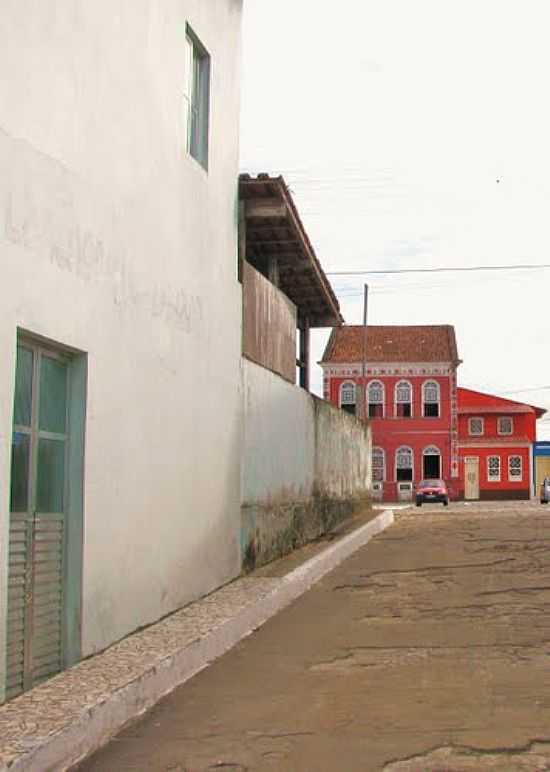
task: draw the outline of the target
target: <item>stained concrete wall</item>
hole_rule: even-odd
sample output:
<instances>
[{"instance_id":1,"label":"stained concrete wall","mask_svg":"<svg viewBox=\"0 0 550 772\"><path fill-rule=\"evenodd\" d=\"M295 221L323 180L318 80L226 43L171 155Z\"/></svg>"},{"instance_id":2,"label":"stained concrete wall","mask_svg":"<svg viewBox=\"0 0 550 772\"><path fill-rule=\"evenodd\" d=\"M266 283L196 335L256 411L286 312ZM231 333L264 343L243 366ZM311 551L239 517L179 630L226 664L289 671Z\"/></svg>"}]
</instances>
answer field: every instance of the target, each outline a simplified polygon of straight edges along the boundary
<instances>
[{"instance_id":1,"label":"stained concrete wall","mask_svg":"<svg viewBox=\"0 0 550 772\"><path fill-rule=\"evenodd\" d=\"M245 570L260 565L324 533L371 498L371 429L345 412L293 385L266 369L243 359L244 433L242 476L242 509L241 546Z\"/></svg>"},{"instance_id":2,"label":"stained concrete wall","mask_svg":"<svg viewBox=\"0 0 550 772\"><path fill-rule=\"evenodd\" d=\"M17 330L22 329L88 354L84 505L82 655L90 654L225 582L239 572L241 405L241 289L236 277L239 78L241 0L97 0L93 2L4 0L0 17L0 69L6 74L0 85L0 548L0 697L4 679L10 451ZM212 56L209 172L187 155L183 97L186 23L190 24Z\"/></svg>"}]
</instances>

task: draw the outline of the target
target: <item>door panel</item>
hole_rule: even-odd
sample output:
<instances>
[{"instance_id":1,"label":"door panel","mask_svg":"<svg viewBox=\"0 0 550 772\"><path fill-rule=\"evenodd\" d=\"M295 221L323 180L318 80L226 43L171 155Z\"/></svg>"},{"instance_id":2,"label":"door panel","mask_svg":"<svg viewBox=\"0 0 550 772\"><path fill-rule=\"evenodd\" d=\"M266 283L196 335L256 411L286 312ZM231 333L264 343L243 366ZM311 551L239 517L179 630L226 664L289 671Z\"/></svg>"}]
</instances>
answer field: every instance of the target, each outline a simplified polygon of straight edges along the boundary
<instances>
[{"instance_id":1,"label":"door panel","mask_svg":"<svg viewBox=\"0 0 550 772\"><path fill-rule=\"evenodd\" d=\"M545 477L550 477L550 457L540 456L536 458L536 484L537 488L536 493L539 494L540 490L540 486L543 481Z\"/></svg>"},{"instance_id":2,"label":"door panel","mask_svg":"<svg viewBox=\"0 0 550 772\"><path fill-rule=\"evenodd\" d=\"M12 444L11 507L9 538L8 597L8 637L6 697L11 698L63 669L64 610L66 476L68 435L67 416L68 361L37 346L30 348L18 345L14 414L14 430Z\"/></svg>"},{"instance_id":3,"label":"door panel","mask_svg":"<svg viewBox=\"0 0 550 772\"><path fill-rule=\"evenodd\" d=\"M465 457L465 498L468 500L475 500L479 499L479 457Z\"/></svg>"}]
</instances>

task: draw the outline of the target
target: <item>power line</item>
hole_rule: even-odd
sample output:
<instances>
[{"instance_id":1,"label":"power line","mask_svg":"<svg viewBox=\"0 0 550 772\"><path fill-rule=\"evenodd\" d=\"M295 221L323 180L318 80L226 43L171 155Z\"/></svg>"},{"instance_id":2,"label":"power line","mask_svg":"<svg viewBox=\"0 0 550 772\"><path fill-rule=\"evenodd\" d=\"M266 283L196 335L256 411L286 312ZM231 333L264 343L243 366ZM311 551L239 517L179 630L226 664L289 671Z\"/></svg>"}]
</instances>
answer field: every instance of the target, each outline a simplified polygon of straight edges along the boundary
<instances>
[{"instance_id":1,"label":"power line","mask_svg":"<svg viewBox=\"0 0 550 772\"><path fill-rule=\"evenodd\" d=\"M418 273L468 272L491 271L527 270L550 269L550 264L526 264L522 265L490 265L459 267L414 268L395 269L379 270L365 270L325 271L326 275L339 276L374 275L405 274Z\"/></svg>"},{"instance_id":2,"label":"power line","mask_svg":"<svg viewBox=\"0 0 550 772\"><path fill-rule=\"evenodd\" d=\"M535 387L525 388L514 390L508 390L500 393L507 394L518 394L528 392L537 391L550 390L550 385L544 385Z\"/></svg>"}]
</instances>

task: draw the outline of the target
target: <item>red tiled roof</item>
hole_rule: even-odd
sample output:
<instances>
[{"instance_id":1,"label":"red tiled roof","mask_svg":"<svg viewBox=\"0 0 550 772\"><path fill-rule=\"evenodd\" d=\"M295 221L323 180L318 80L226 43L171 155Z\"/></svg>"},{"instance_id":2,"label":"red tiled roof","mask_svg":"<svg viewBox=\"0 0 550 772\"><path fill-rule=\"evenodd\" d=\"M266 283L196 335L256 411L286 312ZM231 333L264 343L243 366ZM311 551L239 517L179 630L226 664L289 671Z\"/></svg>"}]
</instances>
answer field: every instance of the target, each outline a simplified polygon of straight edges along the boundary
<instances>
[{"instance_id":1,"label":"red tiled roof","mask_svg":"<svg viewBox=\"0 0 550 772\"><path fill-rule=\"evenodd\" d=\"M497 396L462 387L457 388L458 404L458 411L460 414L507 413L530 413L534 411L539 418L546 413L546 409Z\"/></svg>"},{"instance_id":2,"label":"red tiled roof","mask_svg":"<svg viewBox=\"0 0 550 772\"><path fill-rule=\"evenodd\" d=\"M459 363L454 327L448 325L414 326L374 326L369 325L367 329L366 362L446 362ZM352 364L362 362L365 356L364 352L365 328L361 326L344 326L333 329L322 359L322 363L347 363Z\"/></svg>"}]
</instances>

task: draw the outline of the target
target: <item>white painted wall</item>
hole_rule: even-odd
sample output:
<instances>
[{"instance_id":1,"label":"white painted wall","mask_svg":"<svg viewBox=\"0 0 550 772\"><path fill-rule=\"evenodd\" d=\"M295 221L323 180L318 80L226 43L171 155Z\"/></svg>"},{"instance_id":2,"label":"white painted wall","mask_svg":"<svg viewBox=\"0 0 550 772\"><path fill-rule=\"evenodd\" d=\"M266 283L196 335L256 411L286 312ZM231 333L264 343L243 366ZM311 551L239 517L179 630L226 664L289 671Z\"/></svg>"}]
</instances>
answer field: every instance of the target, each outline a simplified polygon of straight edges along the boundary
<instances>
[{"instance_id":1,"label":"white painted wall","mask_svg":"<svg viewBox=\"0 0 550 772\"><path fill-rule=\"evenodd\" d=\"M294 501L308 498L312 493L315 474L315 428L313 399L306 391L289 383L280 376L248 360L243 358L244 436L242 474L242 500L244 506L260 503L267 504L283 501Z\"/></svg>"},{"instance_id":2,"label":"white painted wall","mask_svg":"<svg viewBox=\"0 0 550 772\"><path fill-rule=\"evenodd\" d=\"M82 649L86 656L230 579L239 571L240 448L242 427L240 381L241 290L236 278L239 76L241 0L48 0L3 0L0 16L0 125L0 544L0 685L3 680L10 453L16 336L18 327L88 353L88 383L85 474L85 524ZM208 175L185 151L184 98L185 25L188 21L212 56L210 161Z\"/></svg>"},{"instance_id":3,"label":"white painted wall","mask_svg":"<svg viewBox=\"0 0 550 772\"><path fill-rule=\"evenodd\" d=\"M244 437L242 475L243 506L262 505L268 506L306 500L316 492L329 497L344 498L369 495L371 491L371 430L349 414L287 382L281 377L243 358L244 420Z\"/></svg>"}]
</instances>

